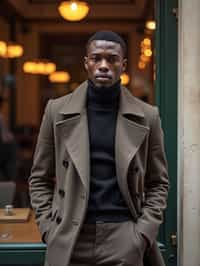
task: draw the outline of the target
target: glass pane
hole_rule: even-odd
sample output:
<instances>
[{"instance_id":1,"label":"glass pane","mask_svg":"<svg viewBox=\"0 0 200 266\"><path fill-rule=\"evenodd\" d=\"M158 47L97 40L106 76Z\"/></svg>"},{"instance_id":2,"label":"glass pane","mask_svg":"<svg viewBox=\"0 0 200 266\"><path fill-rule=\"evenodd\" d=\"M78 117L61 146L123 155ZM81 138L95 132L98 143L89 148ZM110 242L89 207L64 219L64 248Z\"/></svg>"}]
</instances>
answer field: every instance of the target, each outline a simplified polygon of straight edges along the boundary
<instances>
[{"instance_id":1,"label":"glass pane","mask_svg":"<svg viewBox=\"0 0 200 266\"><path fill-rule=\"evenodd\" d=\"M87 1L91 8L89 17L82 21L73 23L64 21L57 11L57 1L53 0L49 1L32 0L26 2L26 6L22 5L21 0L2 4L0 18L0 142L0 253L7 249L13 250L16 246L17 253L24 252L26 246L32 250L37 249L37 255L30 260L34 264L29 264L29 258L25 256L23 265L42 265L46 246L42 243L41 238L30 202L28 180L33 162L33 158L40 126L42 118L47 101L74 92L79 85L88 78L84 66L84 57L86 53L86 42L95 31L102 29L110 29L120 34L126 43L127 47L127 68L125 72L126 87L136 97L151 104L155 104L155 93L154 89L155 73L154 58L155 54L154 39L154 29L146 28L146 22L151 22L151 28L154 24L154 1L143 0L139 1L124 0L94 1ZM69 81L63 83L59 82L51 82L47 74L35 74L25 73L24 63L30 60L36 64L54 62L58 71L67 71L70 76ZM8 58L8 52L4 52L3 40L8 46L12 41L23 46L23 56L15 58ZM4 260L4 265L16 265L12 251L9 264L9 256Z\"/></svg>"}]
</instances>

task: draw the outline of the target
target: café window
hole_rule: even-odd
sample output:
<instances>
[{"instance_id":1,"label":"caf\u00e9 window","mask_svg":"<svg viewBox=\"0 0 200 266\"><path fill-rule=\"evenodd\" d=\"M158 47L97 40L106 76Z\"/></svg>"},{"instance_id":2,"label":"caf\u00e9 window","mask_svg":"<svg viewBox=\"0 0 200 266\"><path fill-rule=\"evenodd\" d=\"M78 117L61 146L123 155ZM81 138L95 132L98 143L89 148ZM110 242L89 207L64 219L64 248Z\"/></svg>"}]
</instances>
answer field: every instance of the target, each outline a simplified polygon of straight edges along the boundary
<instances>
[{"instance_id":1,"label":"caf\u00e9 window","mask_svg":"<svg viewBox=\"0 0 200 266\"><path fill-rule=\"evenodd\" d=\"M32 0L26 0L22 6L21 1L10 1L0 7L3 11L0 15L0 138L0 257L3 256L3 265L42 265L43 263L46 245L42 242L30 201L28 180L33 162L35 148L40 125L46 104L49 99L54 99L73 92L88 77L84 68L84 58L86 51L85 45L89 37L96 31L104 29L109 29L120 34L127 44L127 68L121 79L123 83L133 95L150 104L155 104L154 83L155 79L154 46L155 29L154 18L154 1L138 1L120 0L104 1L87 1L92 7L88 17L78 22L66 22L53 8L57 9L57 1L53 0L48 1ZM21 54L18 48L18 56L9 57L4 50L3 41L7 46L11 43L19 44L22 48ZM146 25L147 21L152 22L151 27ZM55 71L55 67L58 74L50 77ZM92 15L92 8L96 9L96 13ZM25 254L22 259L19 254Z\"/></svg>"}]
</instances>

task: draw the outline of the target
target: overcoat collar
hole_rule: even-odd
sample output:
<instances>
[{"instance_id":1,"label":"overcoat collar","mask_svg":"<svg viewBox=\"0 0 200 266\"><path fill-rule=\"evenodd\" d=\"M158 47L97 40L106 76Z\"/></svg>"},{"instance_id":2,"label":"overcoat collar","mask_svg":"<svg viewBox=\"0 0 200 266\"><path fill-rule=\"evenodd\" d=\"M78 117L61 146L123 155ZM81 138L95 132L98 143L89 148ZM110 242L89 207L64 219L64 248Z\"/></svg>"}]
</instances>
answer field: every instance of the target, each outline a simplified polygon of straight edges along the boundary
<instances>
[{"instance_id":1,"label":"overcoat collar","mask_svg":"<svg viewBox=\"0 0 200 266\"><path fill-rule=\"evenodd\" d=\"M63 120L56 123L60 130L60 137L65 137L65 144L68 151L79 174L81 179L87 190L89 193L90 167L89 136L86 107L87 87L87 81L84 81L71 95L60 110ZM121 87L120 101L119 106L116 131L115 148L116 172L121 191L125 198L127 198L127 182L126 178L129 166L137 151L144 140L145 136L148 134L149 128L142 125L129 118L132 116L140 119L144 119L144 113L141 105L131 94L125 87Z\"/></svg>"},{"instance_id":2,"label":"overcoat collar","mask_svg":"<svg viewBox=\"0 0 200 266\"><path fill-rule=\"evenodd\" d=\"M85 81L72 93L70 98L65 103L62 108L61 107L60 113L66 115L80 114L85 110L86 106L87 88L87 81Z\"/></svg>"},{"instance_id":3,"label":"overcoat collar","mask_svg":"<svg viewBox=\"0 0 200 266\"><path fill-rule=\"evenodd\" d=\"M60 111L61 114L70 115L80 114L85 110L86 106L87 88L88 83L89 82L85 81L71 94L71 96L66 103L65 103ZM119 112L123 115L128 114L132 114L136 116L143 117L144 117L144 114L142 109L138 104L138 102L134 100L134 98L130 93L125 87L121 87L120 104L119 108Z\"/></svg>"}]
</instances>

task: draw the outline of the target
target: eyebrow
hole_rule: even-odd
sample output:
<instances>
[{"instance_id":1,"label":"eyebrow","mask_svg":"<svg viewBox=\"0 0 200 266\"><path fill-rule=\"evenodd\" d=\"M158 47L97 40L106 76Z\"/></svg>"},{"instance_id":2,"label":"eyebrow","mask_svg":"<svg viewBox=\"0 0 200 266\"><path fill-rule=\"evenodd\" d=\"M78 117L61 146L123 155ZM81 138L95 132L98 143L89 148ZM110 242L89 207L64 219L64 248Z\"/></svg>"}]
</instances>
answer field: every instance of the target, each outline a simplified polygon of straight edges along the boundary
<instances>
[{"instance_id":1,"label":"eyebrow","mask_svg":"<svg viewBox=\"0 0 200 266\"><path fill-rule=\"evenodd\" d=\"M113 52L109 53L108 57L109 56L115 56L119 57L121 56L117 53L113 53L115 52L111 53ZM96 51L95 52L91 52L91 55L98 55L101 53Z\"/></svg>"}]
</instances>

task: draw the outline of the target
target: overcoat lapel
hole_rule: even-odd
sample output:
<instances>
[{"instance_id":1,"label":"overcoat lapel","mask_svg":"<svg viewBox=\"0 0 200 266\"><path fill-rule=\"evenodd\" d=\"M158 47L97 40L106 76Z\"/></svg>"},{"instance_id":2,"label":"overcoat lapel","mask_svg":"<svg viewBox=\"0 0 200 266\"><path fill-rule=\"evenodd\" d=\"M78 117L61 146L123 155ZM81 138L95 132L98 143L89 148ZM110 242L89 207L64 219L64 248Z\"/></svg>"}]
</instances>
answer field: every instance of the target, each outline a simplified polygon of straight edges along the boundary
<instances>
[{"instance_id":1,"label":"overcoat lapel","mask_svg":"<svg viewBox=\"0 0 200 266\"><path fill-rule=\"evenodd\" d=\"M64 137L66 148L78 172L83 183L87 190L89 189L90 169L90 155L89 140L88 125L86 107L87 82L84 82L80 87L76 89L69 99L64 105L60 112L63 118L62 120L58 121L56 125L59 131L60 137ZM144 119L144 115L143 111L136 101L128 91L127 89L122 87L117 121L116 132L115 147L116 169L119 184L124 197L127 198L127 174L129 165L143 141L145 137L149 132L149 128L142 125L127 117L130 115Z\"/></svg>"},{"instance_id":2,"label":"overcoat lapel","mask_svg":"<svg viewBox=\"0 0 200 266\"><path fill-rule=\"evenodd\" d=\"M85 82L73 93L72 93L71 97L68 102L66 102L60 112L63 118L62 120L57 122L56 126L61 138L64 138L64 142L67 150L72 160L86 190L89 190L90 165L89 146L89 138L87 117L86 108L87 83Z\"/></svg>"},{"instance_id":3,"label":"overcoat lapel","mask_svg":"<svg viewBox=\"0 0 200 266\"><path fill-rule=\"evenodd\" d=\"M134 157L149 131L149 128L140 124L136 122L139 119L143 119L144 115L143 111L136 100L132 96L127 89L122 87L121 92L120 102L118 115L117 122L116 134L115 147L116 169L118 181L122 193L128 204L131 205L131 209L133 212L133 216L136 217L135 209L130 198L127 182L127 176L128 170L130 163ZM134 121L134 118L137 118L136 121Z\"/></svg>"}]
</instances>

